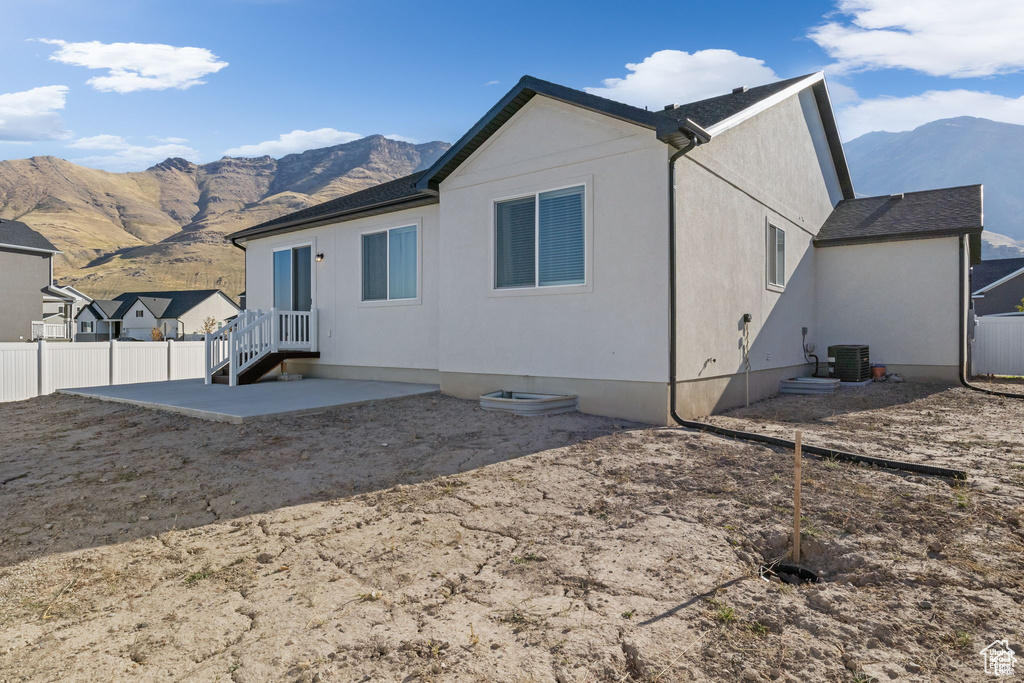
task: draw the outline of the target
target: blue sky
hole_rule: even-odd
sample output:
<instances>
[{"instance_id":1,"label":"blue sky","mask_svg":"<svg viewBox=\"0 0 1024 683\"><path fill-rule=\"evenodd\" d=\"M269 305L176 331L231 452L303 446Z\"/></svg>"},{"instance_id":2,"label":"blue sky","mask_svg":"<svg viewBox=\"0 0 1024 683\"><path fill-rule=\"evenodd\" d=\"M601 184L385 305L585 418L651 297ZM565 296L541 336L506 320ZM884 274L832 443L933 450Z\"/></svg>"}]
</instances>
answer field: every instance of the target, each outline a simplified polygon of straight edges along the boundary
<instances>
[{"instance_id":1,"label":"blue sky","mask_svg":"<svg viewBox=\"0 0 1024 683\"><path fill-rule=\"evenodd\" d=\"M1024 4L1011 0L975 0L965 16L961 0L843 0L801 3L721 2L714 5L652 1L642 5L608 2L425 3L306 0L38 0L19 2L4 2L4 66L0 80L0 159L49 154L108 170L141 170L171 155L205 163L225 155L282 155L378 132L418 141L455 140L525 73L642 106L687 101L823 69L827 73L843 136L848 139L873 129L905 130L938 118L971 114L1024 125Z\"/></svg>"}]
</instances>

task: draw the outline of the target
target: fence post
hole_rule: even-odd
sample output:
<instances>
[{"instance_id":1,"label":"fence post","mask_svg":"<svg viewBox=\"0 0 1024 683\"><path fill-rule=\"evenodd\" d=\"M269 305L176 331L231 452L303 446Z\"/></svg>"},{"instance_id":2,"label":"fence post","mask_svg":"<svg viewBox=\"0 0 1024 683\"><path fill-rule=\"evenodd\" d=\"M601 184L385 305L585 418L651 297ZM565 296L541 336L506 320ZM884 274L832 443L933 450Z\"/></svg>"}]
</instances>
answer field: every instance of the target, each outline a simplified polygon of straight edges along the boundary
<instances>
[{"instance_id":1,"label":"fence post","mask_svg":"<svg viewBox=\"0 0 1024 683\"><path fill-rule=\"evenodd\" d=\"M115 385L119 383L120 377L119 377L117 348L118 342L115 340L110 340L110 384Z\"/></svg>"},{"instance_id":2,"label":"fence post","mask_svg":"<svg viewBox=\"0 0 1024 683\"><path fill-rule=\"evenodd\" d=\"M167 361L166 366L166 380L169 381L173 378L173 340L169 338L166 342Z\"/></svg>"},{"instance_id":3,"label":"fence post","mask_svg":"<svg viewBox=\"0 0 1024 683\"><path fill-rule=\"evenodd\" d=\"M48 389L49 385L49 369L47 366L47 361L48 355L46 349L46 342L43 338L37 341L38 349L38 358L37 362L38 366L37 379L37 395L41 396L49 393Z\"/></svg>"}]
</instances>

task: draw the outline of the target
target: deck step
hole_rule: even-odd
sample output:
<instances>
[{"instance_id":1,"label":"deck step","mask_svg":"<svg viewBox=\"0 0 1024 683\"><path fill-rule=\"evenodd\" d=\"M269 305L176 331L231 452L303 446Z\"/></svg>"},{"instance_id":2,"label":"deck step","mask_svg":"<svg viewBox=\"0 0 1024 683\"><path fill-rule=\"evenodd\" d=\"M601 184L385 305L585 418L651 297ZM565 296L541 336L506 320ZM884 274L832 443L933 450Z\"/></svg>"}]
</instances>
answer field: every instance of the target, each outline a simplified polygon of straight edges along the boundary
<instances>
[{"instance_id":1,"label":"deck step","mask_svg":"<svg viewBox=\"0 0 1024 683\"><path fill-rule=\"evenodd\" d=\"M270 372L284 361L302 358L320 358L320 352L298 351L278 351L280 352L267 354L251 366L239 373L238 380L238 385L245 385L254 383ZM216 375L213 379L216 383L218 379Z\"/></svg>"}]
</instances>

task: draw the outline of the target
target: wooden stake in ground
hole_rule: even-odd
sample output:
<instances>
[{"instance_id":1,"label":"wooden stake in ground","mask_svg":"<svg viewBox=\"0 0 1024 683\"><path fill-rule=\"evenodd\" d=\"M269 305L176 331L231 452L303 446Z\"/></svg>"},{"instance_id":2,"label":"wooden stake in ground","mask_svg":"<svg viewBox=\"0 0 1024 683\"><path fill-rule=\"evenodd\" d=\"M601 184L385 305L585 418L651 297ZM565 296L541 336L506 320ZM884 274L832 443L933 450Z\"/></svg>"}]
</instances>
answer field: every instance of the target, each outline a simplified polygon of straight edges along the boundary
<instances>
[{"instance_id":1,"label":"wooden stake in ground","mask_svg":"<svg viewBox=\"0 0 1024 683\"><path fill-rule=\"evenodd\" d=\"M799 564L800 560L800 538L801 516L801 487L802 471L801 467L802 451L802 432L798 430L795 433L794 486L794 520L793 543L793 557L794 563Z\"/></svg>"}]
</instances>

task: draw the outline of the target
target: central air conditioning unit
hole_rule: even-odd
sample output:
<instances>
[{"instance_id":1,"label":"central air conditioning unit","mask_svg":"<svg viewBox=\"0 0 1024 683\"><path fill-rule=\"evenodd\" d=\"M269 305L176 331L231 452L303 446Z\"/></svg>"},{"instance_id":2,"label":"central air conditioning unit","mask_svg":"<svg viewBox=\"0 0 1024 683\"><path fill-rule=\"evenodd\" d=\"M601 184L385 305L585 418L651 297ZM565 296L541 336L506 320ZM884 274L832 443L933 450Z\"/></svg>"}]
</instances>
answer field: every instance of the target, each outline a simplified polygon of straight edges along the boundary
<instances>
[{"instance_id":1,"label":"central air conditioning unit","mask_svg":"<svg viewBox=\"0 0 1024 683\"><path fill-rule=\"evenodd\" d=\"M871 369L869 357L869 347L865 345L835 345L828 347L828 360L830 371L830 376L845 382L864 382L871 380Z\"/></svg>"}]
</instances>

